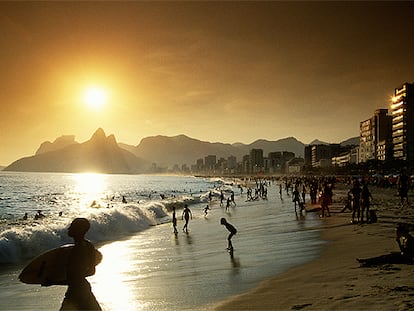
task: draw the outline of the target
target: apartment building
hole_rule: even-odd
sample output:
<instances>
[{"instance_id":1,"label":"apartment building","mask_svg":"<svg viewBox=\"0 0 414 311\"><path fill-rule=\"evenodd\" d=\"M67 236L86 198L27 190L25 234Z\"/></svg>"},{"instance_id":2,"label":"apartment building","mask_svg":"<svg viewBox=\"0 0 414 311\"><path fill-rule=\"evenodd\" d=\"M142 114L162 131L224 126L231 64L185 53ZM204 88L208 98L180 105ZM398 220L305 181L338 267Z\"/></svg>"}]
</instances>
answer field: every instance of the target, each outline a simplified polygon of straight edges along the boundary
<instances>
[{"instance_id":1,"label":"apartment building","mask_svg":"<svg viewBox=\"0 0 414 311\"><path fill-rule=\"evenodd\" d=\"M400 87L395 89L390 107L392 119L392 132L393 154L394 159L399 160L414 161L414 83L405 83Z\"/></svg>"},{"instance_id":2,"label":"apartment building","mask_svg":"<svg viewBox=\"0 0 414 311\"><path fill-rule=\"evenodd\" d=\"M389 149L392 143L391 138L391 129L392 117L388 115L388 109L377 109L372 117L366 120L360 122L360 134L359 157L359 163L376 159L385 160L387 155L386 149Z\"/></svg>"}]
</instances>

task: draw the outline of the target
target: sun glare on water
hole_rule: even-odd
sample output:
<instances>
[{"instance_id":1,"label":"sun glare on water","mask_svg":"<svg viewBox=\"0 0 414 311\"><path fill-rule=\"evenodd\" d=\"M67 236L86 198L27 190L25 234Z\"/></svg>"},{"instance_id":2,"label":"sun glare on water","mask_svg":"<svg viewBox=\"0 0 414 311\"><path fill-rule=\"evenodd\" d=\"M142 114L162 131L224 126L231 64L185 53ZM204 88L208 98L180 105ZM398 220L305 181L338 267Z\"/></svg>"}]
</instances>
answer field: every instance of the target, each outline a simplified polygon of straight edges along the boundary
<instances>
[{"instance_id":1,"label":"sun glare on water","mask_svg":"<svg viewBox=\"0 0 414 311\"><path fill-rule=\"evenodd\" d=\"M101 108L107 103L108 97L107 93L104 89L97 87L90 87L85 90L83 97L83 100L85 104L89 107L96 109L100 109Z\"/></svg>"}]
</instances>

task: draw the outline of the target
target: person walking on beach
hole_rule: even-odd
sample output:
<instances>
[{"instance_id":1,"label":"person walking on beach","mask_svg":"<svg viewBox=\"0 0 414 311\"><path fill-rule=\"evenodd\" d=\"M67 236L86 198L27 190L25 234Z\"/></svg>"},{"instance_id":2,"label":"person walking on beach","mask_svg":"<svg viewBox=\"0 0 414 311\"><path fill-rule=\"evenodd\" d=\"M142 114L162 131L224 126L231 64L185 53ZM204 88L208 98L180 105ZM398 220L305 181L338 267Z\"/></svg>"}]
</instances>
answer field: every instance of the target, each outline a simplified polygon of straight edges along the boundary
<instances>
[{"instance_id":1,"label":"person walking on beach","mask_svg":"<svg viewBox=\"0 0 414 311\"><path fill-rule=\"evenodd\" d=\"M279 195L281 200L283 201L282 192L282 183L280 183L279 186Z\"/></svg>"},{"instance_id":2,"label":"person walking on beach","mask_svg":"<svg viewBox=\"0 0 414 311\"><path fill-rule=\"evenodd\" d=\"M85 239L85 235L90 227L89 221L85 218L75 218L72 222L68 230L68 235L74 239L74 247L69 256L67 267L67 278L68 288L61 306L60 310L101 310L100 306L92 292L90 284L86 279L86 275L93 275L95 271L95 265L101 261L102 256L89 241Z\"/></svg>"},{"instance_id":3,"label":"person walking on beach","mask_svg":"<svg viewBox=\"0 0 414 311\"><path fill-rule=\"evenodd\" d=\"M294 202L295 214L296 212L297 203L299 206L300 200L299 194L300 195L298 190L296 186L292 194L293 198L292 201Z\"/></svg>"},{"instance_id":4,"label":"person walking on beach","mask_svg":"<svg viewBox=\"0 0 414 311\"><path fill-rule=\"evenodd\" d=\"M208 213L208 209L209 211L210 209L208 204L203 210L204 210L204 216L206 217Z\"/></svg>"},{"instance_id":5,"label":"person walking on beach","mask_svg":"<svg viewBox=\"0 0 414 311\"><path fill-rule=\"evenodd\" d=\"M369 190L368 187L367 183L365 182L363 185L363 187L361 193L361 223L363 223L364 216L365 210L366 212L366 220L369 224L370 220L370 200L373 199L372 195Z\"/></svg>"},{"instance_id":6,"label":"person walking on beach","mask_svg":"<svg viewBox=\"0 0 414 311\"><path fill-rule=\"evenodd\" d=\"M351 223L357 223L359 222L360 216L360 207L361 189L358 180L355 180L353 186L348 193L348 194L352 194L352 218ZM355 222L355 216L357 213L357 221Z\"/></svg>"},{"instance_id":7,"label":"person walking on beach","mask_svg":"<svg viewBox=\"0 0 414 311\"><path fill-rule=\"evenodd\" d=\"M325 215L325 211L327 212L326 216L330 217L330 213L329 206L332 202L332 192L329 186L327 185L325 185L321 195L320 201L321 203L321 213L320 217L324 217Z\"/></svg>"},{"instance_id":8,"label":"person walking on beach","mask_svg":"<svg viewBox=\"0 0 414 311\"><path fill-rule=\"evenodd\" d=\"M397 181L398 189L398 193L400 197L401 201L401 209L404 205L404 200L408 206L409 205L408 196L409 186L409 182L410 180L406 172L406 169L403 169L400 176L399 176Z\"/></svg>"},{"instance_id":9,"label":"person walking on beach","mask_svg":"<svg viewBox=\"0 0 414 311\"><path fill-rule=\"evenodd\" d=\"M185 219L185 225L184 225L182 230L186 232L188 232L188 225L190 217L191 217L192 220L192 213L190 209L189 209L187 204L186 203L183 211L182 218L183 219Z\"/></svg>"},{"instance_id":10,"label":"person walking on beach","mask_svg":"<svg viewBox=\"0 0 414 311\"><path fill-rule=\"evenodd\" d=\"M306 194L306 188L304 184L302 187L302 202L305 203L307 202L305 202Z\"/></svg>"},{"instance_id":11,"label":"person walking on beach","mask_svg":"<svg viewBox=\"0 0 414 311\"><path fill-rule=\"evenodd\" d=\"M229 210L231 200L230 197L228 197L226 203L226 212L230 211Z\"/></svg>"},{"instance_id":12,"label":"person walking on beach","mask_svg":"<svg viewBox=\"0 0 414 311\"><path fill-rule=\"evenodd\" d=\"M235 195L234 191L231 191L231 197L230 195L231 201L235 207L236 205L235 199Z\"/></svg>"},{"instance_id":13,"label":"person walking on beach","mask_svg":"<svg viewBox=\"0 0 414 311\"><path fill-rule=\"evenodd\" d=\"M223 206L224 196L222 189L220 192L220 207L222 207Z\"/></svg>"},{"instance_id":14,"label":"person walking on beach","mask_svg":"<svg viewBox=\"0 0 414 311\"><path fill-rule=\"evenodd\" d=\"M174 232L174 234L177 234L178 233L177 229L177 225L176 210L175 206L173 206L172 221L173 228Z\"/></svg>"},{"instance_id":15,"label":"person walking on beach","mask_svg":"<svg viewBox=\"0 0 414 311\"><path fill-rule=\"evenodd\" d=\"M233 236L237 233L237 229L234 226L227 222L228 221L224 218L221 218L220 223L226 227L226 228L230 233L227 238L228 244L227 250L233 250L232 240L231 242L231 240Z\"/></svg>"}]
</instances>

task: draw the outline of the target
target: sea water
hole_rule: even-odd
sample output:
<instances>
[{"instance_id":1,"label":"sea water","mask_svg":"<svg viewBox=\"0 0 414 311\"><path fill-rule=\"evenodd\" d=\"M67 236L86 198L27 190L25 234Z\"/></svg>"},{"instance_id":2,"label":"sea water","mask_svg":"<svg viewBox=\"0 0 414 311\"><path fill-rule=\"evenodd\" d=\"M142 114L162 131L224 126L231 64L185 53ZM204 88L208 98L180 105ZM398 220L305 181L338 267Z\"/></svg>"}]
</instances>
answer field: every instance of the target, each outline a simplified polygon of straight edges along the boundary
<instances>
[{"instance_id":1,"label":"sea water","mask_svg":"<svg viewBox=\"0 0 414 311\"><path fill-rule=\"evenodd\" d=\"M23 266L32 258L49 249L71 242L66 229L74 217L87 217L91 222L91 228L87 236L103 254L103 260L97 267L96 274L89 278L94 293L104 310L208 310L213 303L253 288L262 280L314 259L318 255L322 245L317 228L321 221L312 213L301 215L295 214L291 198L284 193L284 199L279 198L278 183L268 183L268 200L246 201L246 187L256 185L242 180L176 176L32 173L1 172L0 180L0 310L58 310L67 287L63 286L44 287L19 283L17 278ZM228 232L219 222L223 216L239 230L233 240L234 256L230 257L226 250ZM181 215L184 204L188 204L192 213L188 233L182 231ZM221 191L228 197L232 191L236 194L235 205L226 210L226 201L221 207L219 197ZM172 206L176 206L179 234L174 234L170 221ZM35 220L34 216L39 209L47 217ZM207 204L211 207L206 216L203 210ZM28 213L28 220L22 220L24 213Z\"/></svg>"}]
</instances>

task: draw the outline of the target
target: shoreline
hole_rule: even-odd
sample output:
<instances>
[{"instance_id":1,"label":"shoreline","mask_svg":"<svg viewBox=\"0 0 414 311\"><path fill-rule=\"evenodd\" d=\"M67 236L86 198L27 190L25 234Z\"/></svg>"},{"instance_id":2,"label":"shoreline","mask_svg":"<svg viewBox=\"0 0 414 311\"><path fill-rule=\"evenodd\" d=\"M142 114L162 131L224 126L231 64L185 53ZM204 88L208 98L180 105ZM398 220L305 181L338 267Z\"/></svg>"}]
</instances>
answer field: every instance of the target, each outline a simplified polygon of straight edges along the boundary
<instances>
[{"instance_id":1,"label":"shoreline","mask_svg":"<svg viewBox=\"0 0 414 311\"><path fill-rule=\"evenodd\" d=\"M414 308L414 286L412 280L412 266L400 264L387 265L369 268L360 268L356 259L376 256L399 250L395 242L394 229L398 222L414 224L414 214L410 207L402 211L398 205L398 201L392 189L370 188L376 204L371 208L377 211L378 223L357 225L350 223L350 213L338 213L343 205L335 202L345 194L346 188L334 191L335 196L332 211L332 217L326 218L324 223L321 227L321 238L327 242L318 258L304 265L293 268L281 274L266 280L249 292L232 297L215 305L213 310L351 310L408 310Z\"/></svg>"}]
</instances>

